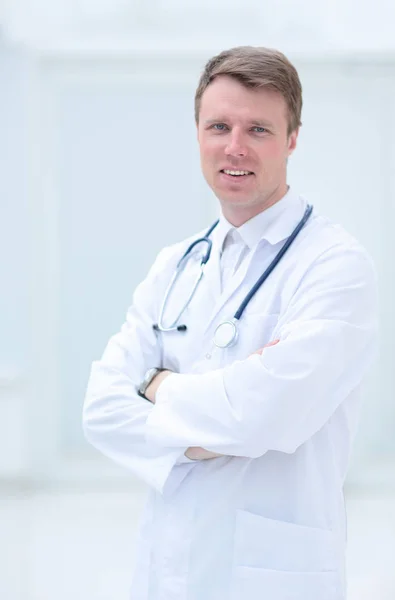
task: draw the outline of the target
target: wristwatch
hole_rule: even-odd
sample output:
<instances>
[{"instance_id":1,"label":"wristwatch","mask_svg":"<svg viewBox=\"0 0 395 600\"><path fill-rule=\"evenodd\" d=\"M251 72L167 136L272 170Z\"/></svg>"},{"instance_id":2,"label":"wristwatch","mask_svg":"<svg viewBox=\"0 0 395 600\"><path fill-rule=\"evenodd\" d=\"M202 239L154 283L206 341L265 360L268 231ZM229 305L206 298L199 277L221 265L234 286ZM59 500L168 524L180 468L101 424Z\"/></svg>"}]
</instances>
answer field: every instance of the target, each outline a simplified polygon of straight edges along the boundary
<instances>
[{"instance_id":1,"label":"wristwatch","mask_svg":"<svg viewBox=\"0 0 395 600\"><path fill-rule=\"evenodd\" d=\"M142 381L139 386L137 391L140 396L148 400L148 399L145 395L145 393L147 389L157 375L161 372L167 370L163 368L158 368L154 367L156 368L151 368L147 370Z\"/></svg>"}]
</instances>

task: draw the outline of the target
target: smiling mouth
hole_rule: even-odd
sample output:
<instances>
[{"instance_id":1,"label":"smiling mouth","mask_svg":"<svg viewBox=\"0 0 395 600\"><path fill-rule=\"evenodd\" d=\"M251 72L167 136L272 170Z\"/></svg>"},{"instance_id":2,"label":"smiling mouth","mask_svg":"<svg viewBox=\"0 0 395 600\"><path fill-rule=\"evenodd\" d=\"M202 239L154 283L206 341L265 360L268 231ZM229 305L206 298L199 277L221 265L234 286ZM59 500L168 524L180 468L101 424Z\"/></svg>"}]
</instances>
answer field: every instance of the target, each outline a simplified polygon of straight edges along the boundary
<instances>
[{"instance_id":1,"label":"smiling mouth","mask_svg":"<svg viewBox=\"0 0 395 600\"><path fill-rule=\"evenodd\" d=\"M234 170L222 169L220 172L229 176L237 178L238 177L245 177L251 175L255 174L254 173L246 170Z\"/></svg>"}]
</instances>

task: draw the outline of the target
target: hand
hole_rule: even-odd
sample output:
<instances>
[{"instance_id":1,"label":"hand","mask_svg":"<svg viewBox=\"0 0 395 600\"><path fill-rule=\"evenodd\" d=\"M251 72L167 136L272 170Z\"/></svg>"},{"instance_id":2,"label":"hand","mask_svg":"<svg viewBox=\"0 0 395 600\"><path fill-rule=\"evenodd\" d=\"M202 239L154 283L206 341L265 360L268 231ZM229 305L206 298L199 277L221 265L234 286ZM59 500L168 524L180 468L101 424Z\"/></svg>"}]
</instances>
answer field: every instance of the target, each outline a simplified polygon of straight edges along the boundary
<instances>
[{"instance_id":1,"label":"hand","mask_svg":"<svg viewBox=\"0 0 395 600\"><path fill-rule=\"evenodd\" d=\"M268 347L275 345L281 340L277 339L275 340L274 340L265 345L264 347L259 349L251 354L250 356L252 356L256 354L262 354L263 350Z\"/></svg>"},{"instance_id":2,"label":"hand","mask_svg":"<svg viewBox=\"0 0 395 600\"><path fill-rule=\"evenodd\" d=\"M185 453L185 456L192 460L205 460L217 457L225 456L224 455L212 452L200 447L189 447Z\"/></svg>"},{"instance_id":3,"label":"hand","mask_svg":"<svg viewBox=\"0 0 395 600\"><path fill-rule=\"evenodd\" d=\"M145 396L151 403L155 404L155 396L158 389L163 380L167 378L172 372L168 370L165 370L156 375L151 383L148 387L145 392Z\"/></svg>"}]
</instances>

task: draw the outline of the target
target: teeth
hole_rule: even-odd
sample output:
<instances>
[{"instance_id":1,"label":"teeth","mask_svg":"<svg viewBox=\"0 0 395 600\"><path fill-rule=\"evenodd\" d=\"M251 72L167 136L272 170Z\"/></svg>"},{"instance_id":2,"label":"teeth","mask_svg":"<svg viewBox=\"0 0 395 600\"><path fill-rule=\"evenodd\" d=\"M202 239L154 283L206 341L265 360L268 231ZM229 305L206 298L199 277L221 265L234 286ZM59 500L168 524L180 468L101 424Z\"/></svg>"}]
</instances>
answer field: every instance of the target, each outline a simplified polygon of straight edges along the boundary
<instances>
[{"instance_id":1,"label":"teeth","mask_svg":"<svg viewBox=\"0 0 395 600\"><path fill-rule=\"evenodd\" d=\"M247 175L251 173L248 171L230 170L226 170L225 168L224 172L225 174L239 176L243 175Z\"/></svg>"}]
</instances>

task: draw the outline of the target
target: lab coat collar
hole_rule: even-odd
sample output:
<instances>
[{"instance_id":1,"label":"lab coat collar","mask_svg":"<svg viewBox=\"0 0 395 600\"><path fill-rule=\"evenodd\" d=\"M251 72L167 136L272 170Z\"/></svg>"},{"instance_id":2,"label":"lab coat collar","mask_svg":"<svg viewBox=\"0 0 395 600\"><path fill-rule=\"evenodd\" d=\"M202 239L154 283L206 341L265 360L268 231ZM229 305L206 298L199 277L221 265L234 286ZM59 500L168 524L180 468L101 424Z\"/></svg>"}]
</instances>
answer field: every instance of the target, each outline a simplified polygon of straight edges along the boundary
<instances>
[{"instance_id":1,"label":"lab coat collar","mask_svg":"<svg viewBox=\"0 0 395 600\"><path fill-rule=\"evenodd\" d=\"M301 199L290 187L284 197L275 204L252 218L236 229L240 235L245 244L251 249L255 248L259 242L263 239L273 245L287 238L301 218ZM215 231L215 240L217 247L221 250L226 236L233 227L221 212L218 225Z\"/></svg>"}]
</instances>

